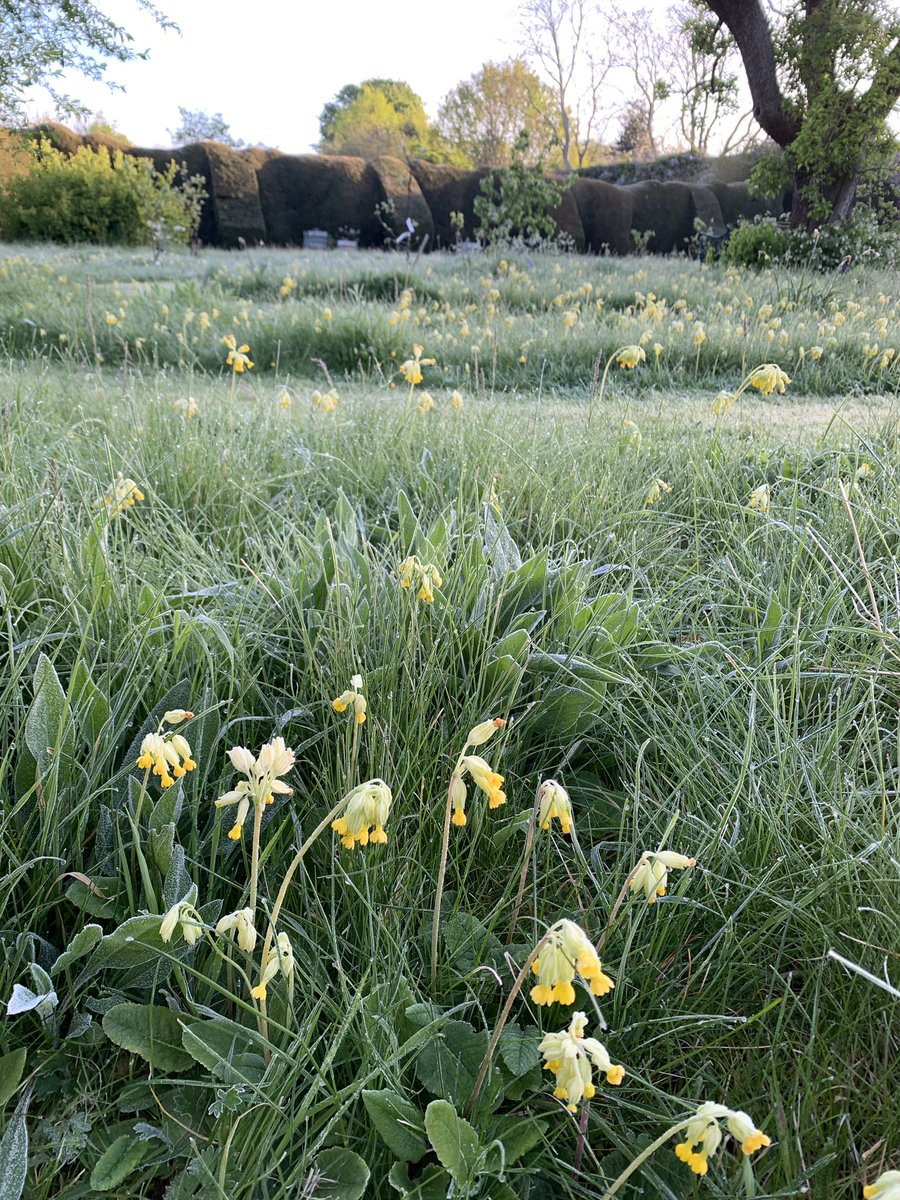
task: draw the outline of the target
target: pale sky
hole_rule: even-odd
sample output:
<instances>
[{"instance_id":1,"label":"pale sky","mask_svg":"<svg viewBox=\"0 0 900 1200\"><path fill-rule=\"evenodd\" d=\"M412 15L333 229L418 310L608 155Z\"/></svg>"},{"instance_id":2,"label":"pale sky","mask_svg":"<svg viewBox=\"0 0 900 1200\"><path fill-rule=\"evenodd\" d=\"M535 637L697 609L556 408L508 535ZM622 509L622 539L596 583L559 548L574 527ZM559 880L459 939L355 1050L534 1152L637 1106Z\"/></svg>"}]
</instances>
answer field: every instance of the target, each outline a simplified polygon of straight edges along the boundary
<instances>
[{"instance_id":1,"label":"pale sky","mask_svg":"<svg viewBox=\"0 0 900 1200\"><path fill-rule=\"evenodd\" d=\"M136 48L150 50L149 60L108 66L107 77L125 86L126 92L110 92L106 86L73 77L68 89L139 145L170 145L168 130L178 128L178 107L222 113L236 137L281 148L285 152L308 153L319 135L318 118L324 104L345 84L376 76L406 80L423 99L429 115L435 118L440 100L457 82L475 73L486 60L501 60L516 53L515 3L508 0L458 0L382 6L370 0L194 0L157 0L158 6L181 26L181 34L163 32L129 0L97 0L98 7L133 34ZM37 93L29 106L29 115L48 114L48 100Z\"/></svg>"}]
</instances>

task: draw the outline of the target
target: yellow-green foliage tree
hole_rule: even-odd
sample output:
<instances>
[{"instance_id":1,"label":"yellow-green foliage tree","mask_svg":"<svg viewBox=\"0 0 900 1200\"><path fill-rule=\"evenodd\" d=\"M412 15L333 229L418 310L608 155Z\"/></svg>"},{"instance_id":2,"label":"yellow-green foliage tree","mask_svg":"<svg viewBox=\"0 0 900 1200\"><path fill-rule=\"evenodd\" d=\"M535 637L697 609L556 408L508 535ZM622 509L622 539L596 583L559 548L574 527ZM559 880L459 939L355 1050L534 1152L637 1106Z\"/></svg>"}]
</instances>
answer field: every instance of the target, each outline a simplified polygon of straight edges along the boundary
<instances>
[{"instance_id":1,"label":"yellow-green foliage tree","mask_svg":"<svg viewBox=\"0 0 900 1200\"><path fill-rule=\"evenodd\" d=\"M369 159L384 155L406 158L423 158L435 161L447 161L453 157L442 145L440 135L429 122L422 100L406 82L394 80L371 79L359 84L346 84L325 107L320 116L321 139L318 148L321 153L341 154Z\"/></svg>"},{"instance_id":2,"label":"yellow-green foliage tree","mask_svg":"<svg viewBox=\"0 0 900 1200\"><path fill-rule=\"evenodd\" d=\"M457 151L464 164L473 167L510 167L517 140L523 130L528 136L528 154L526 165L531 166L546 159L551 148L561 143L561 128L554 94L522 58L513 58L503 63L486 62L471 78L462 81L443 99L438 116L438 127L447 145Z\"/></svg>"}]
</instances>

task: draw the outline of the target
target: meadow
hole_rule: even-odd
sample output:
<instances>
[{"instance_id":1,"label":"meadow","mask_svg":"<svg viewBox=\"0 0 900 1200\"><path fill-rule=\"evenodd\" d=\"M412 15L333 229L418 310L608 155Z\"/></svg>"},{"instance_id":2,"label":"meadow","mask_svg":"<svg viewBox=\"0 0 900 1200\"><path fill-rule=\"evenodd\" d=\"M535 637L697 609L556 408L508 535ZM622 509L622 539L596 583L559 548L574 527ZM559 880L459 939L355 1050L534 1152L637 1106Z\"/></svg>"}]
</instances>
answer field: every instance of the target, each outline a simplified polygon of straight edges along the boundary
<instances>
[{"instance_id":1,"label":"meadow","mask_svg":"<svg viewBox=\"0 0 900 1200\"><path fill-rule=\"evenodd\" d=\"M744 272L682 259L286 252L171 254L37 247L0 254L0 712L0 999L0 1198L43 1200L102 1196L218 1200L443 1198L855 1197L900 1161L900 1116L891 1096L898 1062L900 577L897 567L900 297L887 273ZM748 382L759 364L777 364L790 378L783 394Z\"/></svg>"}]
</instances>

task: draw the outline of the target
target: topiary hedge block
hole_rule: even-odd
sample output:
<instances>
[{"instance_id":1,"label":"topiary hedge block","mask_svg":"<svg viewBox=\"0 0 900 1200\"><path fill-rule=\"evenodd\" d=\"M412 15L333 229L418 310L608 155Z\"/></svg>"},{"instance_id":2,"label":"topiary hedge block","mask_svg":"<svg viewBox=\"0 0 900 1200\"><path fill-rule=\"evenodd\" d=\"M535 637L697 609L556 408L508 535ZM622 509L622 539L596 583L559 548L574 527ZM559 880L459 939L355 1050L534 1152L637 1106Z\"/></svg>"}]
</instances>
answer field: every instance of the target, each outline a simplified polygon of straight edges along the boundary
<instances>
[{"instance_id":1,"label":"topiary hedge block","mask_svg":"<svg viewBox=\"0 0 900 1200\"><path fill-rule=\"evenodd\" d=\"M654 232L646 248L652 252L663 254L684 250L694 231L693 226L694 206L690 185L678 182L662 182L649 180L627 187L632 197L632 228L639 233Z\"/></svg>"},{"instance_id":2,"label":"topiary hedge block","mask_svg":"<svg viewBox=\"0 0 900 1200\"><path fill-rule=\"evenodd\" d=\"M751 195L746 182L723 183L714 182L709 186L719 202L725 224L730 227L737 225L741 219L752 220L757 216L770 215L780 215L782 210L780 197L771 200Z\"/></svg>"},{"instance_id":3,"label":"topiary hedge block","mask_svg":"<svg viewBox=\"0 0 900 1200\"><path fill-rule=\"evenodd\" d=\"M724 218L718 198L710 186L691 185L691 195L693 203L693 217L703 222L706 233L716 237L723 236L726 231Z\"/></svg>"},{"instance_id":4,"label":"topiary hedge block","mask_svg":"<svg viewBox=\"0 0 900 1200\"><path fill-rule=\"evenodd\" d=\"M215 221L218 245L233 247L242 239L250 245L266 239L267 231L260 200L257 171L253 162L238 151L215 141L205 141L202 145L206 152L211 178L211 198Z\"/></svg>"},{"instance_id":5,"label":"topiary hedge block","mask_svg":"<svg viewBox=\"0 0 900 1200\"><path fill-rule=\"evenodd\" d=\"M343 156L304 156L282 155L270 159L258 171L259 195L269 241L275 244L302 245L303 231L315 228L324 229L335 239L343 229L359 229L361 245L382 245L384 233L375 216L375 205L384 199L384 191L375 168L361 159Z\"/></svg>"},{"instance_id":6,"label":"topiary hedge block","mask_svg":"<svg viewBox=\"0 0 900 1200\"><path fill-rule=\"evenodd\" d=\"M463 239L475 238L476 228L474 202L480 193L481 181L491 172L486 168L469 170L445 164L436 164L419 160L411 160L409 165L432 215L434 226L434 239L436 248L447 248L455 245L457 233L450 220L451 212L461 212L464 217Z\"/></svg>"},{"instance_id":7,"label":"topiary hedge block","mask_svg":"<svg viewBox=\"0 0 900 1200\"><path fill-rule=\"evenodd\" d=\"M560 232L568 235L572 240L577 251L582 252L586 247L586 239L585 230L571 184L567 184L559 205L549 211Z\"/></svg>"},{"instance_id":8,"label":"topiary hedge block","mask_svg":"<svg viewBox=\"0 0 900 1200\"><path fill-rule=\"evenodd\" d=\"M583 228L586 248L596 253L607 252L618 255L628 254L631 249L632 207L631 189L588 178L578 177L572 184L570 192L575 202Z\"/></svg>"},{"instance_id":9,"label":"topiary hedge block","mask_svg":"<svg viewBox=\"0 0 900 1200\"><path fill-rule=\"evenodd\" d=\"M406 218L412 219L416 226L416 236L418 244L427 233L430 246L435 243L435 228L433 216L415 176L406 162L398 158L390 156L381 156L374 159L371 164L377 175L386 200L393 202L394 217L386 221L395 237L406 231Z\"/></svg>"}]
</instances>

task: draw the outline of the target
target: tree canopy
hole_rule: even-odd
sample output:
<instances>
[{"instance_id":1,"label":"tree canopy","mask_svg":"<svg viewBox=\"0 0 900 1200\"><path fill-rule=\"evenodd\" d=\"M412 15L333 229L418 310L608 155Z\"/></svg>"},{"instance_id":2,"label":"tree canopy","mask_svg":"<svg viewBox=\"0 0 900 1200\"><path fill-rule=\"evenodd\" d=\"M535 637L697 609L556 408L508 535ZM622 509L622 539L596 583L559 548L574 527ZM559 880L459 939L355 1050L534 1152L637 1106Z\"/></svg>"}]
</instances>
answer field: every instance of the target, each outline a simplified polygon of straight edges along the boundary
<instances>
[{"instance_id":1,"label":"tree canopy","mask_svg":"<svg viewBox=\"0 0 900 1200\"><path fill-rule=\"evenodd\" d=\"M203 110L192 110L179 106L179 125L175 131L169 131L174 145L180 145L207 140L216 141L236 149L244 147L245 143L232 135L230 126L224 119L221 113L210 114Z\"/></svg>"},{"instance_id":2,"label":"tree canopy","mask_svg":"<svg viewBox=\"0 0 900 1200\"><path fill-rule=\"evenodd\" d=\"M445 142L456 150L466 164L471 166L508 167L513 161L517 139L523 131L527 134L526 166L546 158L549 148L560 141L559 119L554 93L520 57L501 63L488 62L469 79L461 81L445 98L439 110L438 125Z\"/></svg>"},{"instance_id":3,"label":"tree canopy","mask_svg":"<svg viewBox=\"0 0 900 1200\"><path fill-rule=\"evenodd\" d=\"M74 72L95 80L102 78L109 61L125 62L146 57L146 53L135 49L131 34L87 0L3 0L0 4L0 115L8 119L20 116L24 94L32 87L41 86L47 89L58 108L70 112L84 111L77 99L59 90L58 82L64 74ZM177 28L150 0L133 0L136 7L150 13L163 28Z\"/></svg>"}]
</instances>

